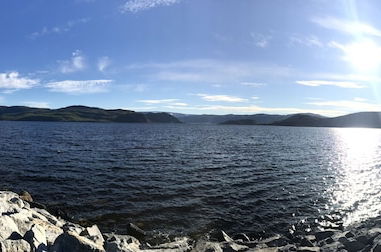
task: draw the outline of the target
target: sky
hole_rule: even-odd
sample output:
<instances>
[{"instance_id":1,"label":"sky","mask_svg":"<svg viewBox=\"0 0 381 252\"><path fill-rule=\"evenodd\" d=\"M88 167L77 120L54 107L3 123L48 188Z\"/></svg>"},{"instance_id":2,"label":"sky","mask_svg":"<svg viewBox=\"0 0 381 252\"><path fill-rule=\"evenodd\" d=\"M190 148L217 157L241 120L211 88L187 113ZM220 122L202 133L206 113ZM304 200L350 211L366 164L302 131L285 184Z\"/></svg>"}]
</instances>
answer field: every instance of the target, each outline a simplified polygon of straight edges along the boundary
<instances>
[{"instance_id":1,"label":"sky","mask_svg":"<svg viewBox=\"0 0 381 252\"><path fill-rule=\"evenodd\" d=\"M0 4L0 105L7 106L21 105L34 107L57 108L73 105L84 105L110 109L119 108L140 111L162 111L193 114L254 114L258 113L283 114L310 112L328 116L333 116L362 111L381 111L381 3L375 0L150 0L2 0Z\"/></svg>"}]
</instances>

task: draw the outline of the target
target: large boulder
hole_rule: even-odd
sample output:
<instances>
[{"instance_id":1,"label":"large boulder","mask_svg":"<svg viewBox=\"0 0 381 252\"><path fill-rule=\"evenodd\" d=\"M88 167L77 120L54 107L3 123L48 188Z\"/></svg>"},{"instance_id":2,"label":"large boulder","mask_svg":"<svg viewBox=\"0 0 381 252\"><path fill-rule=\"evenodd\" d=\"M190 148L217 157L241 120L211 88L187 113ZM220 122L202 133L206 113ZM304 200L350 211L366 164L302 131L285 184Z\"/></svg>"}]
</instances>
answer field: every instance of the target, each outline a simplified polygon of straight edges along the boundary
<instances>
[{"instance_id":1,"label":"large boulder","mask_svg":"<svg viewBox=\"0 0 381 252\"><path fill-rule=\"evenodd\" d=\"M103 246L99 245L87 238L79 235L77 233L68 231L58 236L50 250L53 252L69 252L67 251L74 252L105 252Z\"/></svg>"}]
</instances>

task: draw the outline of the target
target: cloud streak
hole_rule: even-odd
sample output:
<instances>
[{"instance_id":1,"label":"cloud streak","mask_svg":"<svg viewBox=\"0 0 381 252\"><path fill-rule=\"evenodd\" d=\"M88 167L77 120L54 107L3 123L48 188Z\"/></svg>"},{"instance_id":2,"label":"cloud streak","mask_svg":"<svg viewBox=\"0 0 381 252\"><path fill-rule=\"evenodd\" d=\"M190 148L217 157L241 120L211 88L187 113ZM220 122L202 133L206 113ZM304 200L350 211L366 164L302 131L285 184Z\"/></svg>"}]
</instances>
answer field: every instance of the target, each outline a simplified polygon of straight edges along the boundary
<instances>
[{"instance_id":1,"label":"cloud streak","mask_svg":"<svg viewBox=\"0 0 381 252\"><path fill-rule=\"evenodd\" d=\"M234 96L226 95L215 95L201 94L197 94L197 96L201 97L203 100L213 102L221 102L219 101L226 102L247 102L248 100L246 99Z\"/></svg>"},{"instance_id":2,"label":"cloud streak","mask_svg":"<svg viewBox=\"0 0 381 252\"><path fill-rule=\"evenodd\" d=\"M98 69L100 72L104 72L106 69L107 68L109 67L111 63L111 59L109 57L105 56L100 58L99 57L97 65Z\"/></svg>"},{"instance_id":3,"label":"cloud streak","mask_svg":"<svg viewBox=\"0 0 381 252\"><path fill-rule=\"evenodd\" d=\"M358 98L354 98L353 100L347 100L327 101L320 101L310 102L306 104L317 106L330 107L332 107L338 109L344 109L344 110L353 112L354 111L381 111L381 105L367 102L363 99L359 100Z\"/></svg>"},{"instance_id":4,"label":"cloud streak","mask_svg":"<svg viewBox=\"0 0 381 252\"><path fill-rule=\"evenodd\" d=\"M85 59L81 51L79 50L77 50L72 53L72 57L68 60L59 61L59 69L61 73L70 73L80 71L85 69L86 68L86 64Z\"/></svg>"},{"instance_id":5,"label":"cloud streak","mask_svg":"<svg viewBox=\"0 0 381 252\"><path fill-rule=\"evenodd\" d=\"M40 31L34 32L28 36L31 38L34 39L40 37L51 34L60 34L68 32L74 27L80 24L85 24L89 22L91 20L88 18L80 18L82 19L77 19L68 21L66 24L59 26L55 26L50 28L48 27L43 27Z\"/></svg>"},{"instance_id":6,"label":"cloud streak","mask_svg":"<svg viewBox=\"0 0 381 252\"><path fill-rule=\"evenodd\" d=\"M31 88L35 86L39 83L39 79L32 79L25 77L21 77L19 73L14 71L15 72L1 73L0 74L0 89L5 89L9 91L13 91L21 89L27 89Z\"/></svg>"},{"instance_id":7,"label":"cloud streak","mask_svg":"<svg viewBox=\"0 0 381 252\"><path fill-rule=\"evenodd\" d=\"M23 102L23 104L29 107L38 108L50 108L49 103L45 102L31 101L25 101L27 102Z\"/></svg>"},{"instance_id":8,"label":"cloud streak","mask_svg":"<svg viewBox=\"0 0 381 252\"><path fill-rule=\"evenodd\" d=\"M129 0L121 7L122 12L130 12L135 13L144 10L150 9L155 7L164 6L169 6L180 2L180 0Z\"/></svg>"},{"instance_id":9,"label":"cloud streak","mask_svg":"<svg viewBox=\"0 0 381 252\"><path fill-rule=\"evenodd\" d=\"M107 92L109 84L113 81L111 80L79 80L81 81L75 80L64 80L66 81L53 82L47 83L46 86L51 92L56 92L70 94L78 95L81 94L87 94L100 93Z\"/></svg>"},{"instance_id":10,"label":"cloud streak","mask_svg":"<svg viewBox=\"0 0 381 252\"><path fill-rule=\"evenodd\" d=\"M368 24L356 21L345 20L332 17L316 17L311 20L311 21L316 24L324 28L332 30L340 31L340 32L354 35L358 35L361 34L374 36L381 37L381 30L378 29Z\"/></svg>"},{"instance_id":11,"label":"cloud streak","mask_svg":"<svg viewBox=\"0 0 381 252\"><path fill-rule=\"evenodd\" d=\"M336 81L318 80L303 80L301 81L296 81L297 84L302 85L314 87L323 86L334 86L342 88L364 88L364 86L359 84L355 82L345 81Z\"/></svg>"}]
</instances>

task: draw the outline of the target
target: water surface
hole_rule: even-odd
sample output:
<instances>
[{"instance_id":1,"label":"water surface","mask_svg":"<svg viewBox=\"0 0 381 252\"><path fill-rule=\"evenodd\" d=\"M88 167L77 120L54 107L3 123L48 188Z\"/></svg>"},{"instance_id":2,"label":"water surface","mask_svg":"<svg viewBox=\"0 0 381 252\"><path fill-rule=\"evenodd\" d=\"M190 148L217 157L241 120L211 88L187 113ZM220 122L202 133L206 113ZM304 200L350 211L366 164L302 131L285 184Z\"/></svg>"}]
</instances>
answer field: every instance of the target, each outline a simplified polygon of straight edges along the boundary
<instances>
[{"instance_id":1,"label":"water surface","mask_svg":"<svg viewBox=\"0 0 381 252\"><path fill-rule=\"evenodd\" d=\"M229 233L244 232L253 234L263 231L270 233L286 233L295 224L305 223L299 227L307 230L319 221L319 216L335 213L348 225L379 215L381 207L380 167L381 161L381 129L309 128L258 126L163 124L64 123L42 122L11 122L1 121L0 126L0 187L15 190L28 190L37 200L54 208L61 208L78 220L85 219L98 224L103 231L124 231L127 223L134 222L146 230L178 235L199 235L207 233L214 229L223 229Z\"/></svg>"}]
</instances>

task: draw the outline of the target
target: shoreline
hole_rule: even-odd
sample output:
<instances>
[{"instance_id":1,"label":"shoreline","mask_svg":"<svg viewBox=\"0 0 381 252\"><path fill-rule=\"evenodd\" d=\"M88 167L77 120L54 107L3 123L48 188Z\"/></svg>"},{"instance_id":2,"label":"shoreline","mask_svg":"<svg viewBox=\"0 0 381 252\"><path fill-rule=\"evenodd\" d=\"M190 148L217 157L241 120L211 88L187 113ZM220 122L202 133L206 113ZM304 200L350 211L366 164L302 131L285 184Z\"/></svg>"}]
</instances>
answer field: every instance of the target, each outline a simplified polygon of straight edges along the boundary
<instances>
[{"instance_id":1,"label":"shoreline","mask_svg":"<svg viewBox=\"0 0 381 252\"><path fill-rule=\"evenodd\" d=\"M347 251L351 252L358 251L372 251L377 252L381 251L381 218L375 218L345 229L332 217L327 218L327 228L306 233L290 230L290 235L276 235L263 239L252 239L243 233L230 236L221 230L214 238L194 240L188 237L178 237L168 242L152 245L147 241L145 232L134 225L129 223L129 228L124 234L102 233L97 225L87 226L82 226L53 215L46 210L37 206L44 206L34 202L31 196L27 193L18 194L8 191L0 191L0 252L22 251L73 252L104 252L160 252L213 251L217 252L226 251L274 252L279 251Z\"/></svg>"}]
</instances>

